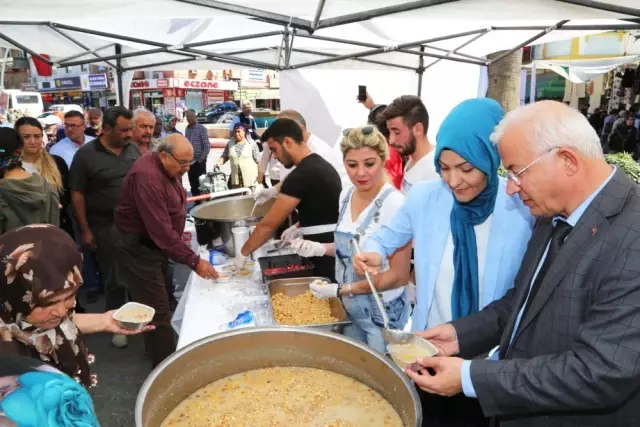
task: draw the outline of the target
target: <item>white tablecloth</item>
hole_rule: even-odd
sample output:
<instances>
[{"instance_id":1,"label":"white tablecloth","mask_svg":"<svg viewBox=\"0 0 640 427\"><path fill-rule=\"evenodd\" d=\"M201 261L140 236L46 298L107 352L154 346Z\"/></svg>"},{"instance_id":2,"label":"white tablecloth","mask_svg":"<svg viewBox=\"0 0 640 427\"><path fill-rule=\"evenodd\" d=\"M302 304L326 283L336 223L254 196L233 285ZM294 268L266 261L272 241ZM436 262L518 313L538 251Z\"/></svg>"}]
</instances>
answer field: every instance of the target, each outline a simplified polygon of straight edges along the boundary
<instances>
[{"instance_id":1,"label":"white tablecloth","mask_svg":"<svg viewBox=\"0 0 640 427\"><path fill-rule=\"evenodd\" d=\"M245 311L251 311L255 319L255 326L267 326L273 324L272 313L266 287L263 282L259 266L256 261L253 276L246 279L236 279L229 281L215 281L202 279L193 272L190 277L171 321L172 326L179 335L177 349L182 348L195 341L229 329L227 324L235 319L241 313ZM290 250L283 250L282 253L291 253ZM224 266L215 266L220 271ZM226 265L233 263L231 258Z\"/></svg>"}]
</instances>

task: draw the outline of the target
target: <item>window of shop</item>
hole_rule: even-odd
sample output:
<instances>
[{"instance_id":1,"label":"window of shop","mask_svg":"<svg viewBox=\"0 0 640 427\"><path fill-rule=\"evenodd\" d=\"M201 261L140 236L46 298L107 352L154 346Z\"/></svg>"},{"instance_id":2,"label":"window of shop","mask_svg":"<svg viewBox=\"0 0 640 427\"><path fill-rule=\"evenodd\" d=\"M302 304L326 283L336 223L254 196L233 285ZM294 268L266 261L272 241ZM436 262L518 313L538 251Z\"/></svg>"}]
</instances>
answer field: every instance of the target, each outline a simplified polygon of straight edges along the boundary
<instances>
[{"instance_id":1,"label":"window of shop","mask_svg":"<svg viewBox=\"0 0 640 427\"><path fill-rule=\"evenodd\" d=\"M192 109L196 112L202 111L203 107L203 95L205 92L199 90L197 91L193 91L187 90L185 98L186 100L186 104L188 109Z\"/></svg>"}]
</instances>

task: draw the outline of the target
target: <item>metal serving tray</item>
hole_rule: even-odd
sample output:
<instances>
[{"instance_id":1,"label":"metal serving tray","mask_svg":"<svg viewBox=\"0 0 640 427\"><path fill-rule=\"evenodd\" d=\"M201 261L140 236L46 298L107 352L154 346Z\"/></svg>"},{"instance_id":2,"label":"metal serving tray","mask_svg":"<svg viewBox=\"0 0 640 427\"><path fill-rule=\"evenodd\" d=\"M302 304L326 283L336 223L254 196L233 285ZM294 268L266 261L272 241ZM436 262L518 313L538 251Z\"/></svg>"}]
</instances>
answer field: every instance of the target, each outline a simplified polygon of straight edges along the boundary
<instances>
[{"instance_id":1,"label":"metal serving tray","mask_svg":"<svg viewBox=\"0 0 640 427\"><path fill-rule=\"evenodd\" d=\"M270 306L271 304L271 297L276 294L281 293L287 296L295 296L303 293L309 290L309 284L315 280L321 280L330 281L326 278L320 277L303 277L299 278L278 279L268 282L267 286ZM302 325L296 325L300 327L309 327L337 333L341 333L345 325L347 325L351 323L340 299L338 298L330 298L329 301L332 315L339 320L337 322ZM274 324L282 326L287 325L280 325L274 318Z\"/></svg>"}]
</instances>

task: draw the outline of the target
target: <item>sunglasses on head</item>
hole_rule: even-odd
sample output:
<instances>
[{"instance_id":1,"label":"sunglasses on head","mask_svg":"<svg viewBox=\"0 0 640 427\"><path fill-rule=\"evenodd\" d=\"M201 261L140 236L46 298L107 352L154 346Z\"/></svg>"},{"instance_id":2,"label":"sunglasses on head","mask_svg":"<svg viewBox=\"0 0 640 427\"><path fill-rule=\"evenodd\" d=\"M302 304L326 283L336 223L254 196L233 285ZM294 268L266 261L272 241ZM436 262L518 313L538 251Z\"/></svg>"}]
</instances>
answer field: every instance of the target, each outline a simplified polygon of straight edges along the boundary
<instances>
[{"instance_id":1,"label":"sunglasses on head","mask_svg":"<svg viewBox=\"0 0 640 427\"><path fill-rule=\"evenodd\" d=\"M362 133L364 136L368 136L372 135L375 129L373 126L368 125L361 128L359 128ZM348 128L343 131L343 136L347 137L355 129L359 129L357 128Z\"/></svg>"}]
</instances>

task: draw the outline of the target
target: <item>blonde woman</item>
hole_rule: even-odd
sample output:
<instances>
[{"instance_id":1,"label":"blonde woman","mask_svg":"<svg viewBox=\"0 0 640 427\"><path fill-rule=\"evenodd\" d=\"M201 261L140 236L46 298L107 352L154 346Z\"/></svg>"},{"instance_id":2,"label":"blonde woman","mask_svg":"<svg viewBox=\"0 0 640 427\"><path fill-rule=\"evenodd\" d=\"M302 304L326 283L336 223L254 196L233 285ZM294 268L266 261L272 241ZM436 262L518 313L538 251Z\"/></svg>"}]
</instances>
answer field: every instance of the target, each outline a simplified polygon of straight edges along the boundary
<instances>
[{"instance_id":1,"label":"blonde woman","mask_svg":"<svg viewBox=\"0 0 640 427\"><path fill-rule=\"evenodd\" d=\"M60 210L60 227L73 236L72 225L67 213L70 200L67 188L68 167L65 162L61 157L48 154L44 148L43 138L44 134L42 126L38 120L32 117L22 117L16 121L14 128L23 140L24 144L22 154L22 167L26 172L33 173L40 175L50 184L55 187L59 196L62 207Z\"/></svg>"},{"instance_id":2,"label":"blonde woman","mask_svg":"<svg viewBox=\"0 0 640 427\"><path fill-rule=\"evenodd\" d=\"M342 189L339 204L339 214L333 243L321 243L299 239L292 241L291 246L299 255L307 257L335 256L335 284L311 286L312 293L319 298L341 297L352 323L345 330L345 335L365 343L380 353L386 353L386 345L382 333L382 317L366 281L354 271L352 261L355 251L351 243L354 238L361 245L393 217L404 201L404 196L388 182L384 167L388 154L386 139L375 126L365 126L360 128L344 130L340 146L346 171L353 185ZM390 269L375 278L376 287L391 289L380 293L392 328L403 329L410 315L410 308L404 286L409 280L411 249L410 243L394 253L389 259Z\"/></svg>"}]
</instances>

